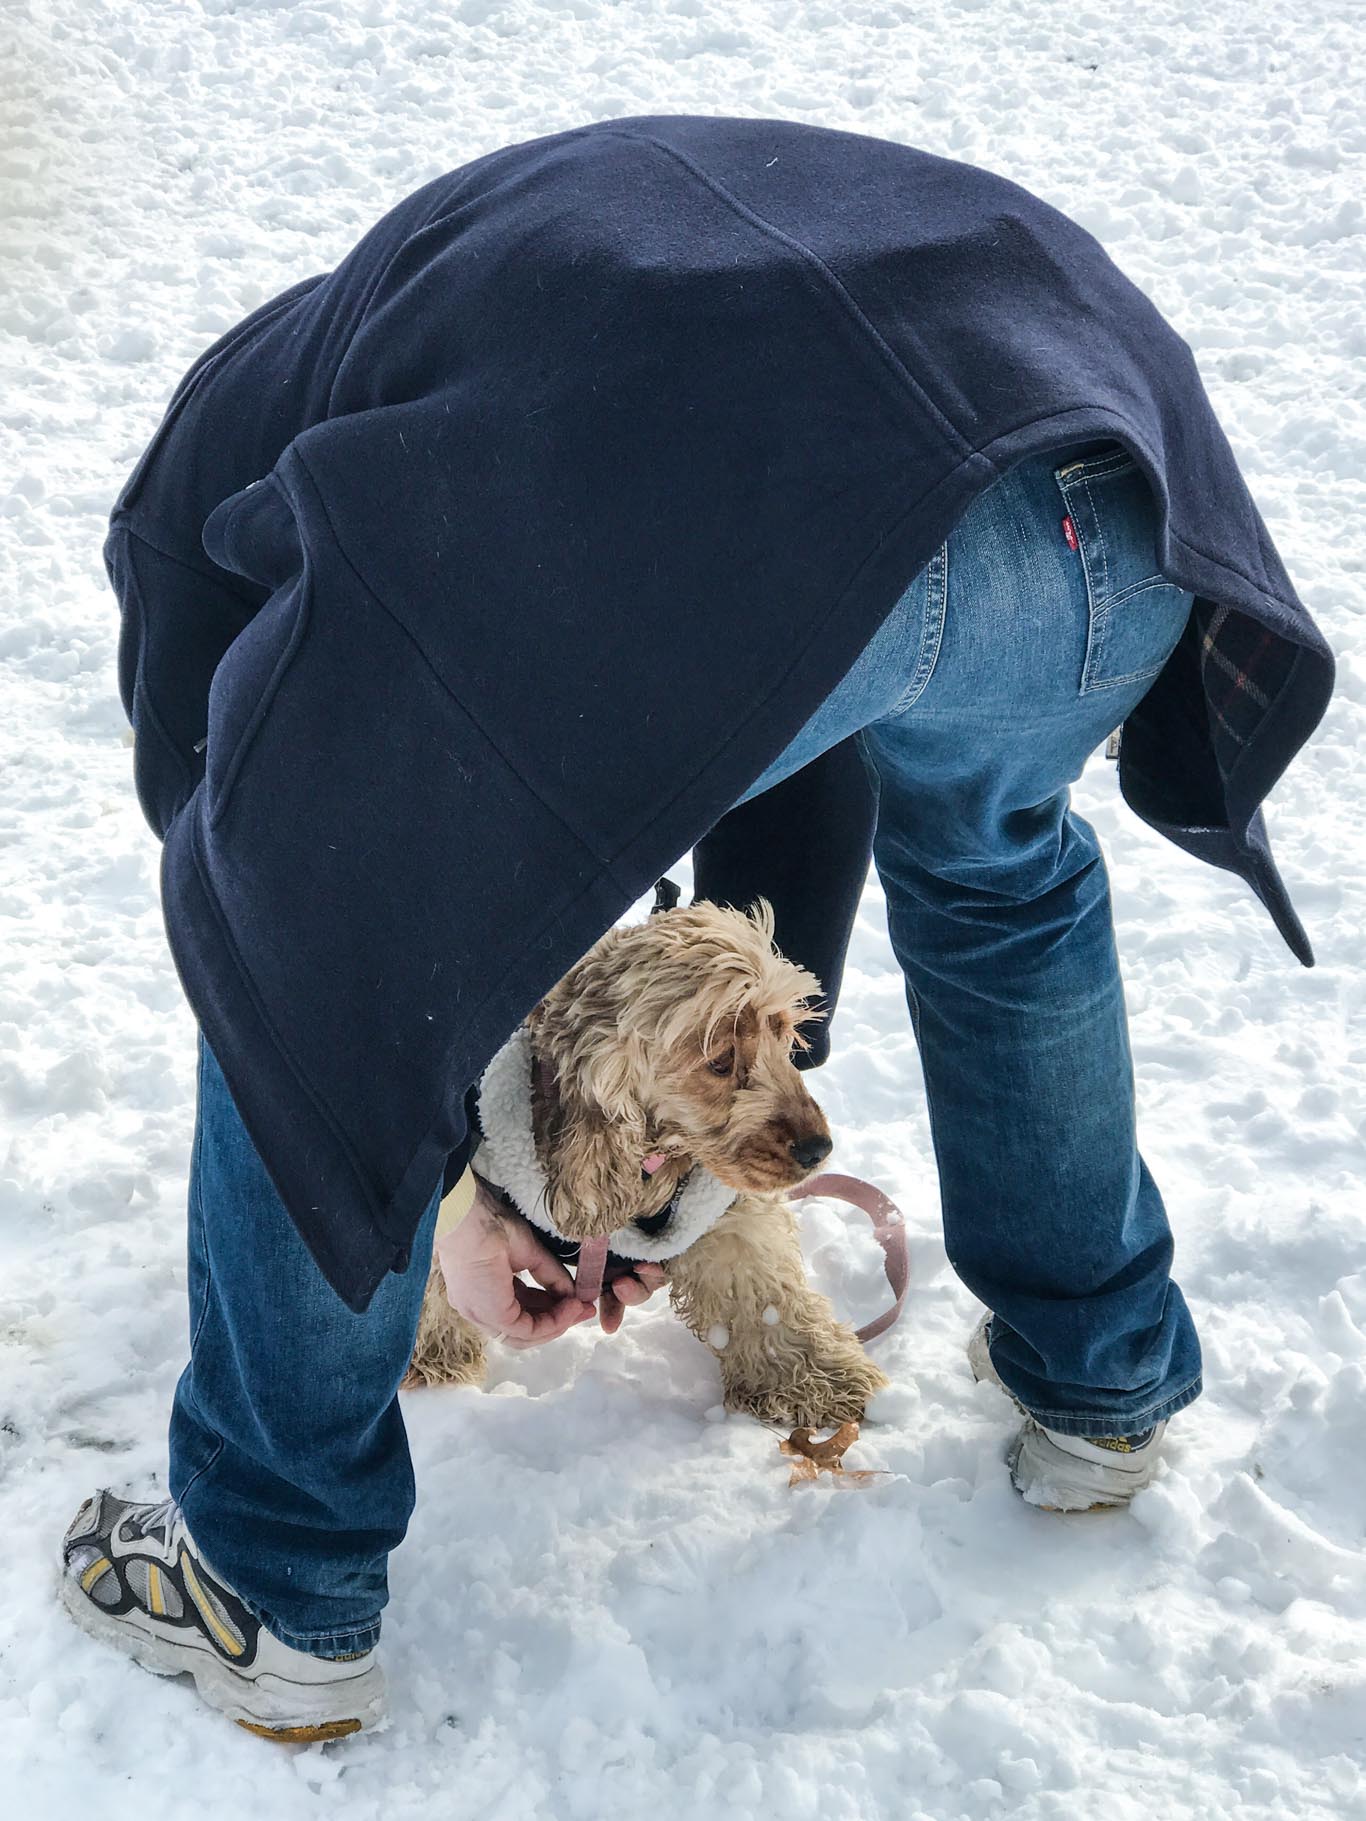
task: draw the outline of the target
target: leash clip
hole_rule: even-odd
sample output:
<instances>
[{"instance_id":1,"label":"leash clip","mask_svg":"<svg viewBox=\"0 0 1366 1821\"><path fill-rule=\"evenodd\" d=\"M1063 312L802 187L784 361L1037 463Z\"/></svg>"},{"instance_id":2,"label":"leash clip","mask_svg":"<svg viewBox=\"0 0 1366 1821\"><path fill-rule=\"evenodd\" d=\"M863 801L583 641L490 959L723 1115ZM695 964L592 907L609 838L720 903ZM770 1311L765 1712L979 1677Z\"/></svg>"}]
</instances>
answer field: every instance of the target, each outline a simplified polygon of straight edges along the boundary
<instances>
[{"instance_id":1,"label":"leash clip","mask_svg":"<svg viewBox=\"0 0 1366 1821\"><path fill-rule=\"evenodd\" d=\"M681 888L676 882L666 876L657 881L655 888L655 901L649 914L653 916L677 908L681 895Z\"/></svg>"}]
</instances>

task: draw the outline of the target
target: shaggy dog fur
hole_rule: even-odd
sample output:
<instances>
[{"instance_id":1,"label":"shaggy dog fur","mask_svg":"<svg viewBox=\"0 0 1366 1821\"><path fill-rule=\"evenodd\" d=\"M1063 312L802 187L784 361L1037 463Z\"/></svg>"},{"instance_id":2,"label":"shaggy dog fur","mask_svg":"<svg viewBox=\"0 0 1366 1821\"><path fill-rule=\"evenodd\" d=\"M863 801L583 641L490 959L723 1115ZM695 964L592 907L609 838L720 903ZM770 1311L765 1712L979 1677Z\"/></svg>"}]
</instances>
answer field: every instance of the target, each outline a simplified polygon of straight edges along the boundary
<instances>
[{"instance_id":1,"label":"shaggy dog fur","mask_svg":"<svg viewBox=\"0 0 1366 1821\"><path fill-rule=\"evenodd\" d=\"M536 1148L547 1177L549 1212L561 1232L574 1240L608 1234L666 1206L695 1163L737 1192L721 1220L666 1267L672 1307L719 1360L726 1406L772 1421L820 1427L861 1417L870 1395L888 1382L828 1303L806 1284L795 1219L781 1192L810 1177L829 1149L828 1127L792 1059L818 981L776 953L770 908L761 901L751 914L700 903L606 934L535 1009L528 1020L538 1083L531 1108ZM447 1303L438 1267L432 1267L409 1382L477 1384L485 1371L483 1337ZM642 1159L663 1152L665 1165L643 1178Z\"/></svg>"}]
</instances>

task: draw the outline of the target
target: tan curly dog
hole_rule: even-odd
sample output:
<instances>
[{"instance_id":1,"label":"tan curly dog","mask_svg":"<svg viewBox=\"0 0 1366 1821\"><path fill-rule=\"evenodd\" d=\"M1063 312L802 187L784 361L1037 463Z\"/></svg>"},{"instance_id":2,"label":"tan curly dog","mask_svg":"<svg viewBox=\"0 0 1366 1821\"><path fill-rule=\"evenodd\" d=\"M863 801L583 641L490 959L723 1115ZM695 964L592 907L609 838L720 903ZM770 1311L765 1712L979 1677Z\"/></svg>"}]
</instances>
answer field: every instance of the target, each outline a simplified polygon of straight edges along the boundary
<instances>
[{"instance_id":1,"label":"tan curly dog","mask_svg":"<svg viewBox=\"0 0 1366 1821\"><path fill-rule=\"evenodd\" d=\"M519 1038L530 1049L528 1132L542 1180L541 1216L565 1240L641 1233L701 1178L723 1187L708 1228L665 1263L673 1308L719 1361L726 1405L772 1422L821 1426L861 1417L870 1396L887 1382L854 1335L806 1280L794 1215L782 1194L812 1175L831 1150L827 1124L793 1060L818 982L775 950L771 910L761 900L749 914L709 904L680 908L607 933L536 1007ZM424 1383L477 1383L484 1376L484 1338L447 1303L438 1267L433 1266L409 1378ZM480 1150L473 1167L483 1176L486 1151ZM664 1159L645 1174L642 1159Z\"/></svg>"}]
</instances>

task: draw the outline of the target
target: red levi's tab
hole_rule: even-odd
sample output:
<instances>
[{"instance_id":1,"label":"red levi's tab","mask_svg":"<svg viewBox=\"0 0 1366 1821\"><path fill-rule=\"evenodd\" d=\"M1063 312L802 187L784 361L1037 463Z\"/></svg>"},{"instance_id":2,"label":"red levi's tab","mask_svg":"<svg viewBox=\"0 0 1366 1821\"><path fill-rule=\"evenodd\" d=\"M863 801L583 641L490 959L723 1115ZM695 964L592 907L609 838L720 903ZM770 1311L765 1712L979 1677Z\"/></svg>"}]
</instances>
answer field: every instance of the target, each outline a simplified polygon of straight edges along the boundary
<instances>
[{"instance_id":1,"label":"red levi's tab","mask_svg":"<svg viewBox=\"0 0 1366 1821\"><path fill-rule=\"evenodd\" d=\"M1074 525L1069 514L1062 519L1062 529L1070 549L1075 552L1079 547L1078 539Z\"/></svg>"}]
</instances>

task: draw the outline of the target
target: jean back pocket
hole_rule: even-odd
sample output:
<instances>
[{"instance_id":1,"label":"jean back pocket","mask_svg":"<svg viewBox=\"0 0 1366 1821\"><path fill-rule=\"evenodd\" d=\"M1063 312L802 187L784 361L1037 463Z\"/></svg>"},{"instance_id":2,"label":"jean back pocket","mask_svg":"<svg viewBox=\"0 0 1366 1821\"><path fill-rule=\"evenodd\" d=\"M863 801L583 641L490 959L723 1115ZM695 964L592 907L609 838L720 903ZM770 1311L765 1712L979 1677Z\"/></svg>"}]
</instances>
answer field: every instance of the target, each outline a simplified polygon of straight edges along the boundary
<instances>
[{"instance_id":1,"label":"jean back pocket","mask_svg":"<svg viewBox=\"0 0 1366 1821\"><path fill-rule=\"evenodd\" d=\"M1115 452L1067 464L1054 473L1066 507L1065 531L1086 576L1089 628L1079 693L1117 687L1153 678L1165 665L1187 622L1193 597L1163 575L1157 562L1158 508L1146 478L1133 457L1118 447Z\"/></svg>"}]
</instances>

